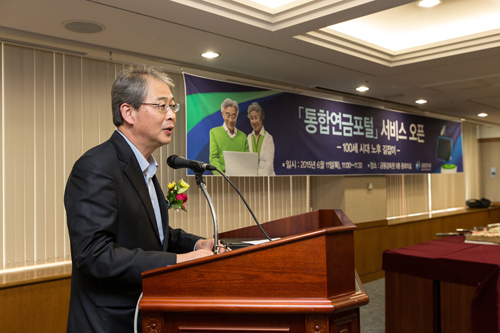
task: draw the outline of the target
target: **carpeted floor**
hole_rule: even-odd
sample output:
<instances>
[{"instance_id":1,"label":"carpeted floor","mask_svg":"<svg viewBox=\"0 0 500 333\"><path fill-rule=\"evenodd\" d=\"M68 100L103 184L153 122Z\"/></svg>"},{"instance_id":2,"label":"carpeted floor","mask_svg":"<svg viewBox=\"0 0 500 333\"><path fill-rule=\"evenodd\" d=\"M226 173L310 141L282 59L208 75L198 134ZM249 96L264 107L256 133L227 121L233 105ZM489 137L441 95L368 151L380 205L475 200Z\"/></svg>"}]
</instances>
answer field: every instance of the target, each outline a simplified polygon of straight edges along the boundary
<instances>
[{"instance_id":1,"label":"carpeted floor","mask_svg":"<svg viewBox=\"0 0 500 333\"><path fill-rule=\"evenodd\" d=\"M385 278L380 279L364 284L363 285L370 300L368 304L360 308L360 313L361 333L385 333Z\"/></svg>"}]
</instances>

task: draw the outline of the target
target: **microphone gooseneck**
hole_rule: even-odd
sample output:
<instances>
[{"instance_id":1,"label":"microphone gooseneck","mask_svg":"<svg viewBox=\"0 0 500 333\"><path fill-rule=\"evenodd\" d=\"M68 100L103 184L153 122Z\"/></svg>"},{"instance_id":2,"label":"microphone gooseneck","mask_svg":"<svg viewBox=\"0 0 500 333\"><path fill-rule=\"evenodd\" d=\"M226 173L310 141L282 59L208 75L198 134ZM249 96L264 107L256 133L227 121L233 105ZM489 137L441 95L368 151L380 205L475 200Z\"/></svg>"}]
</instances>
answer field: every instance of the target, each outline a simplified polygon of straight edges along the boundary
<instances>
[{"instance_id":1,"label":"microphone gooseneck","mask_svg":"<svg viewBox=\"0 0 500 333\"><path fill-rule=\"evenodd\" d=\"M195 172L197 185L205 196L209 205L212 214L214 231L214 246L213 250L214 254L219 254L218 237L218 229L217 220L215 215L215 211L213 206L212 201L206 189L205 181L203 179L203 175L204 171L209 170L216 170L215 166L198 161L190 160L182 157L178 155L172 155L167 158L167 165L174 169L184 168L188 168Z\"/></svg>"},{"instance_id":2,"label":"microphone gooseneck","mask_svg":"<svg viewBox=\"0 0 500 333\"><path fill-rule=\"evenodd\" d=\"M256 217L246 201L243 196L237 188L228 178L223 172L216 168L215 168L225 179L236 191L240 197L251 214L255 222L265 236L270 242L271 240L271 239L264 230L258 221Z\"/></svg>"}]
</instances>

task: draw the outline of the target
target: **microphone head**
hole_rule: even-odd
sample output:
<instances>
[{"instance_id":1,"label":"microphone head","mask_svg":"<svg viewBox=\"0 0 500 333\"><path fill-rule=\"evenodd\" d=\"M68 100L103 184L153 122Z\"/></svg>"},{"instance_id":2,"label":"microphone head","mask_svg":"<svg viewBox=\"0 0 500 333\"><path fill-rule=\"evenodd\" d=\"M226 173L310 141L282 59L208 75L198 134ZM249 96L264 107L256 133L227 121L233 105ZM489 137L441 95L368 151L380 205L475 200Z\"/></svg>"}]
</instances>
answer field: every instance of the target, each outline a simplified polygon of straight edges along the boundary
<instances>
[{"instance_id":1,"label":"microphone head","mask_svg":"<svg viewBox=\"0 0 500 333\"><path fill-rule=\"evenodd\" d=\"M179 157L179 155L172 155L167 158L167 165L172 168L175 169L179 168L175 165L175 159Z\"/></svg>"},{"instance_id":2,"label":"microphone head","mask_svg":"<svg viewBox=\"0 0 500 333\"><path fill-rule=\"evenodd\" d=\"M206 170L216 170L216 169L213 165L207 164L203 162L192 160L187 159L178 155L172 155L167 158L167 165L172 168L175 169L184 168L188 168L195 172L202 172Z\"/></svg>"}]
</instances>

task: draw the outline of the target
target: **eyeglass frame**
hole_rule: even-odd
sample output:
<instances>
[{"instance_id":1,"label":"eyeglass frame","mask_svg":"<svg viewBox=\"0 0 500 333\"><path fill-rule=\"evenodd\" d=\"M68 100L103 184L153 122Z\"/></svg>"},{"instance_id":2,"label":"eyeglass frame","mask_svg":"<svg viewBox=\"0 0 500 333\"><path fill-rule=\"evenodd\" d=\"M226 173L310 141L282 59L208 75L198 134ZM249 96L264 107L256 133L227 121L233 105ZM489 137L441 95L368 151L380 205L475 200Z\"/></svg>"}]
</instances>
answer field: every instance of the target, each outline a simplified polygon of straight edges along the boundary
<instances>
[{"instance_id":1,"label":"eyeglass frame","mask_svg":"<svg viewBox=\"0 0 500 333\"><path fill-rule=\"evenodd\" d=\"M177 113L180 109L180 104L178 103L174 103L176 104L172 107L169 103L168 105L166 102L164 106L162 103L141 103L141 105L146 105L155 106L158 110L159 111L163 113L166 113L170 110L174 111L174 113Z\"/></svg>"}]
</instances>

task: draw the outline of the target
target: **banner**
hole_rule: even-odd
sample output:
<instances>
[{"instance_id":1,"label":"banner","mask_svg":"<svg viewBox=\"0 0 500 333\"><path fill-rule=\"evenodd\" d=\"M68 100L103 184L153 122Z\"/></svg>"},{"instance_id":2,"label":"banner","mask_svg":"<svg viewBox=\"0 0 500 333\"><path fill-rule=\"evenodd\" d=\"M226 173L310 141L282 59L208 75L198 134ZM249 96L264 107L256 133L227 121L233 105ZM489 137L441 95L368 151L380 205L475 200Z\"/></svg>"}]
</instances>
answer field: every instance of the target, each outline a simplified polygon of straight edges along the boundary
<instances>
[{"instance_id":1,"label":"banner","mask_svg":"<svg viewBox=\"0 0 500 333\"><path fill-rule=\"evenodd\" d=\"M263 124L267 135L271 135L274 142L274 159L272 164L276 175L327 175L397 174L434 173L450 173L463 172L461 123L324 99L297 94L226 82L184 74L186 94L187 158L210 163L210 129L223 126L224 120L221 113L221 104L227 97L239 104L239 113L236 120L236 129L247 135L253 132L247 113L248 106L257 101L265 113Z\"/></svg>"}]
</instances>

